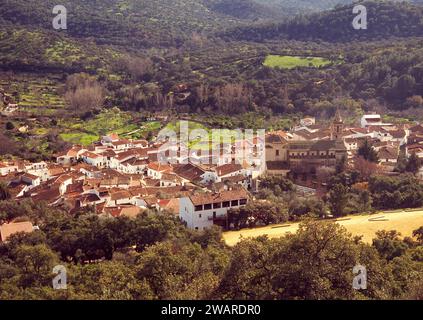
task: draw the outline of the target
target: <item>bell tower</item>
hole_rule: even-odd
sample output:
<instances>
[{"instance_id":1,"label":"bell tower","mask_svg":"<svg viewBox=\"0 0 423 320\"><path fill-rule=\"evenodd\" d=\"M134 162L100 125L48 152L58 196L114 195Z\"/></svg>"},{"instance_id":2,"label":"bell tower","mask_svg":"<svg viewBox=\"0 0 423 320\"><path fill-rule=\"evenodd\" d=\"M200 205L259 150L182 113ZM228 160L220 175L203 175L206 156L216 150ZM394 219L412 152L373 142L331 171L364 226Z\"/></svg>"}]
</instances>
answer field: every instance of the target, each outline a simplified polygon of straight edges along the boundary
<instances>
[{"instance_id":1,"label":"bell tower","mask_svg":"<svg viewBox=\"0 0 423 320\"><path fill-rule=\"evenodd\" d=\"M334 120L333 121L331 127L331 140L341 140L344 128L344 123L340 113L339 109L337 109Z\"/></svg>"}]
</instances>

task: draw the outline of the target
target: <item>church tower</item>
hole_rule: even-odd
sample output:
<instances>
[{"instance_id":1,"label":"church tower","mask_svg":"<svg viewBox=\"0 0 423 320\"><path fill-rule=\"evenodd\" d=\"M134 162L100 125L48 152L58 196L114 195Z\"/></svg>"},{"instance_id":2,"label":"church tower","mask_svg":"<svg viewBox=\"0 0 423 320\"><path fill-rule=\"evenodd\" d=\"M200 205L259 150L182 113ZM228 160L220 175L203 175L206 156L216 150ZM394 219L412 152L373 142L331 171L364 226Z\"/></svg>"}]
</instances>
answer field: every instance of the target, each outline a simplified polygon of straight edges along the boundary
<instances>
[{"instance_id":1,"label":"church tower","mask_svg":"<svg viewBox=\"0 0 423 320\"><path fill-rule=\"evenodd\" d=\"M331 127L331 140L341 140L344 128L344 123L340 113L339 109L337 109L334 120L333 121Z\"/></svg>"}]
</instances>

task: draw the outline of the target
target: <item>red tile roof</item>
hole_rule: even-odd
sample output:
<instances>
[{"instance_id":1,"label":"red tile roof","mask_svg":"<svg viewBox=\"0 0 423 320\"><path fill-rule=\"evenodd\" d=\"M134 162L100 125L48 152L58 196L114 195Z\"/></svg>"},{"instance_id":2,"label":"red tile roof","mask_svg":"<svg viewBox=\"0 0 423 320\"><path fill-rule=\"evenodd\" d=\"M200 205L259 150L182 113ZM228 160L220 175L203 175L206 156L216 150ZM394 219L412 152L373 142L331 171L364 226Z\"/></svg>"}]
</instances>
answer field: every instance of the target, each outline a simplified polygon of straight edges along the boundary
<instances>
[{"instance_id":1,"label":"red tile roof","mask_svg":"<svg viewBox=\"0 0 423 320\"><path fill-rule=\"evenodd\" d=\"M210 204L238 200L245 199L249 199L250 195L244 188L239 189L223 191L218 193L214 193L210 192L200 194L192 195L189 197L194 205Z\"/></svg>"},{"instance_id":2,"label":"red tile roof","mask_svg":"<svg viewBox=\"0 0 423 320\"><path fill-rule=\"evenodd\" d=\"M243 169L242 165L241 164L237 164L231 163L230 164L226 164L215 168L216 173L220 176L228 175L229 174L234 173Z\"/></svg>"}]
</instances>

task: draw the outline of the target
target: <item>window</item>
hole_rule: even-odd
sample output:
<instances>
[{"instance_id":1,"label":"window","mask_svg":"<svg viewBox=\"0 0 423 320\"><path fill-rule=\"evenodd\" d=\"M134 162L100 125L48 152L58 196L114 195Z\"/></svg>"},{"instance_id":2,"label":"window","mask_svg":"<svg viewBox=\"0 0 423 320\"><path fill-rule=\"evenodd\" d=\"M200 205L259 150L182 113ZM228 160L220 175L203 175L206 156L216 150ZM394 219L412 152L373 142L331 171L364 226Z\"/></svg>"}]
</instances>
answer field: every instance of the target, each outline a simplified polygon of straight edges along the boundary
<instances>
[{"instance_id":1,"label":"window","mask_svg":"<svg viewBox=\"0 0 423 320\"><path fill-rule=\"evenodd\" d=\"M247 199L241 199L240 201L240 205L246 205L247 203Z\"/></svg>"},{"instance_id":2,"label":"window","mask_svg":"<svg viewBox=\"0 0 423 320\"><path fill-rule=\"evenodd\" d=\"M222 203L217 203L213 204L213 209L217 209L222 207Z\"/></svg>"},{"instance_id":3,"label":"window","mask_svg":"<svg viewBox=\"0 0 423 320\"><path fill-rule=\"evenodd\" d=\"M231 202L231 206L238 206L239 205L239 201L238 200L234 200L232 201Z\"/></svg>"},{"instance_id":4,"label":"window","mask_svg":"<svg viewBox=\"0 0 423 320\"><path fill-rule=\"evenodd\" d=\"M280 155L280 151L278 150L276 150L276 156L279 156Z\"/></svg>"},{"instance_id":5,"label":"window","mask_svg":"<svg viewBox=\"0 0 423 320\"><path fill-rule=\"evenodd\" d=\"M202 205L198 205L196 206L195 207L195 211L202 211L203 210L203 206Z\"/></svg>"},{"instance_id":6,"label":"window","mask_svg":"<svg viewBox=\"0 0 423 320\"><path fill-rule=\"evenodd\" d=\"M212 204L205 204L204 206L204 210L208 210L212 209Z\"/></svg>"},{"instance_id":7,"label":"window","mask_svg":"<svg viewBox=\"0 0 423 320\"><path fill-rule=\"evenodd\" d=\"M228 201L224 202L223 203L223 208L227 208L230 207L230 202Z\"/></svg>"},{"instance_id":8,"label":"window","mask_svg":"<svg viewBox=\"0 0 423 320\"><path fill-rule=\"evenodd\" d=\"M213 219L216 219L217 217L217 213L215 212L213 212Z\"/></svg>"}]
</instances>

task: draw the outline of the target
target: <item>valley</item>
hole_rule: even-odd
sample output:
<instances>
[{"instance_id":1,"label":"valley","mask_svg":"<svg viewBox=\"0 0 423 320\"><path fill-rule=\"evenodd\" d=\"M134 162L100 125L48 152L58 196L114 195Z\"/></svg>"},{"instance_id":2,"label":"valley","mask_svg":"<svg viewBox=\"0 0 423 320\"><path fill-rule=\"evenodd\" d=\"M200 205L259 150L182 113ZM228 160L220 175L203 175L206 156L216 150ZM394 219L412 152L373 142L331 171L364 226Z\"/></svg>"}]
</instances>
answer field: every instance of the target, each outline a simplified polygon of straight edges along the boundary
<instances>
[{"instance_id":1,"label":"valley","mask_svg":"<svg viewBox=\"0 0 423 320\"><path fill-rule=\"evenodd\" d=\"M61 0L67 11L67 30L55 30L52 25L55 0L0 0L0 300L209 300L213 301L250 300L402 300L423 299L423 0L398 1L382 0L144 0ZM358 3L366 8L368 29L353 28L354 8ZM354 286L357 266L365 270L367 289ZM58 269L69 277L57 286Z\"/></svg>"}]
</instances>

